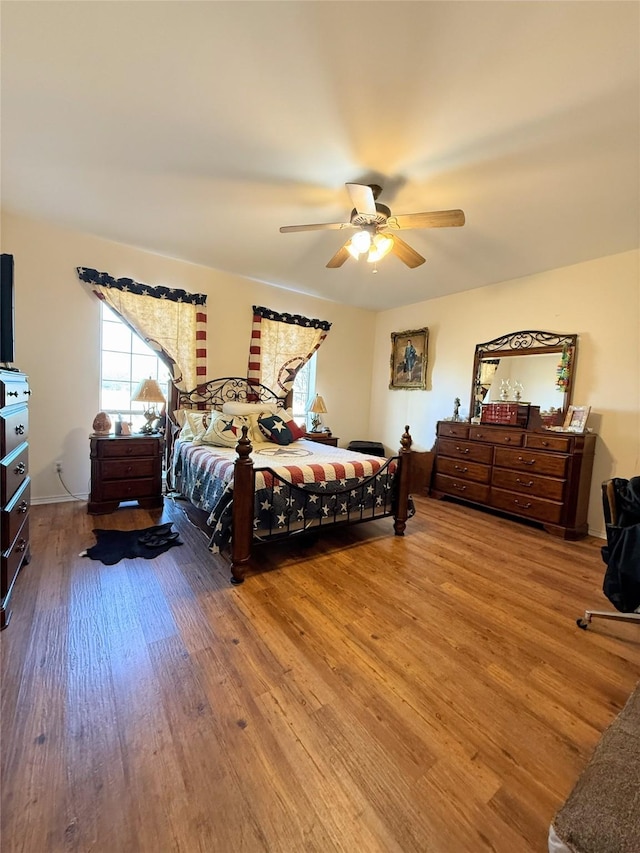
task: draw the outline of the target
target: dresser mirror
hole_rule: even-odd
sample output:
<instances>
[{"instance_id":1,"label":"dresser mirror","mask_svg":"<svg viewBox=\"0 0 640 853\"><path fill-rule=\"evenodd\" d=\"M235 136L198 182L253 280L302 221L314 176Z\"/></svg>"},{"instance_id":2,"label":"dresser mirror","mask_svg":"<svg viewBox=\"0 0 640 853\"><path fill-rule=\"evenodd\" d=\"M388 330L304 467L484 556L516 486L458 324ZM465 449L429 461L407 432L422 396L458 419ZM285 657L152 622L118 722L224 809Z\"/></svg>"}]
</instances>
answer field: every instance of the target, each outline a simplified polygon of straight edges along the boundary
<instances>
[{"instance_id":1,"label":"dresser mirror","mask_svg":"<svg viewBox=\"0 0 640 853\"><path fill-rule=\"evenodd\" d=\"M544 426L561 426L571 401L577 345L577 335L562 335L541 331L519 331L476 345L475 352L471 398L469 412L473 422L479 421L483 402L515 401L539 406Z\"/></svg>"}]
</instances>

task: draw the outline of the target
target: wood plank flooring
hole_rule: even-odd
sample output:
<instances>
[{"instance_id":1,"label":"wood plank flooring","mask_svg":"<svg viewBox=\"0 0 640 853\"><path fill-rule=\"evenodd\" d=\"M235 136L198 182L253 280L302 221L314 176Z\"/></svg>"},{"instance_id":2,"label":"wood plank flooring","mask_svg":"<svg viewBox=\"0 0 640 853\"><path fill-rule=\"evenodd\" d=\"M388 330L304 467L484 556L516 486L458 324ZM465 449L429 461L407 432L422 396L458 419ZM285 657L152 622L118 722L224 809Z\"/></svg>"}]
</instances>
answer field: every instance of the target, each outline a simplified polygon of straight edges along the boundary
<instances>
[{"instance_id":1,"label":"wood plank flooring","mask_svg":"<svg viewBox=\"0 0 640 853\"><path fill-rule=\"evenodd\" d=\"M640 633L635 625L595 621L585 633L574 624L585 608L611 609L601 591L604 568L596 538L568 544L530 527L451 503L419 498L405 538L393 537L391 520L362 525L318 542L314 547L286 546L258 551L257 571L240 587L231 586L225 561L208 553L205 539L170 499L162 512L123 507L109 516L89 517L83 502L32 507L32 559L17 581L10 625L2 634L2 853L197 853L333 853L525 853L545 850L548 825L578 777L599 737L623 705L640 676ZM134 529L173 520L185 544L151 560L127 560L110 567L77 555L94 542L93 527Z\"/></svg>"}]
</instances>

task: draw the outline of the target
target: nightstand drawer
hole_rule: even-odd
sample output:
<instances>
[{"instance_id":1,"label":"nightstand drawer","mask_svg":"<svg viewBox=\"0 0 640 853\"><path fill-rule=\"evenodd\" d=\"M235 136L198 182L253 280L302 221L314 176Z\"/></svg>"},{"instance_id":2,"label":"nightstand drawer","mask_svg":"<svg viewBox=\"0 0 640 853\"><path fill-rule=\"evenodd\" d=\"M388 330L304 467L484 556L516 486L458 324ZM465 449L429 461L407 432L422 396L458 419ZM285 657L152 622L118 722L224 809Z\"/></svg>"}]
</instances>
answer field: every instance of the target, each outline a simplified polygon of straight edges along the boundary
<instances>
[{"instance_id":1,"label":"nightstand drawer","mask_svg":"<svg viewBox=\"0 0 640 853\"><path fill-rule=\"evenodd\" d=\"M121 501L137 500L139 498L149 498L157 496L158 492L157 481L153 478L143 478L138 480L122 481L117 480L109 481L103 481L101 488L101 500L110 501L116 500Z\"/></svg>"},{"instance_id":2,"label":"nightstand drawer","mask_svg":"<svg viewBox=\"0 0 640 853\"><path fill-rule=\"evenodd\" d=\"M101 469L102 478L105 480L112 480L149 477L153 477L156 471L157 463L155 457L148 457L146 458L116 459L105 460L102 464Z\"/></svg>"},{"instance_id":3,"label":"nightstand drawer","mask_svg":"<svg viewBox=\"0 0 640 853\"><path fill-rule=\"evenodd\" d=\"M154 457L158 456L162 445L160 439L152 439L127 437L122 439L117 438L102 440L97 442L97 452L99 457L106 458Z\"/></svg>"}]
</instances>

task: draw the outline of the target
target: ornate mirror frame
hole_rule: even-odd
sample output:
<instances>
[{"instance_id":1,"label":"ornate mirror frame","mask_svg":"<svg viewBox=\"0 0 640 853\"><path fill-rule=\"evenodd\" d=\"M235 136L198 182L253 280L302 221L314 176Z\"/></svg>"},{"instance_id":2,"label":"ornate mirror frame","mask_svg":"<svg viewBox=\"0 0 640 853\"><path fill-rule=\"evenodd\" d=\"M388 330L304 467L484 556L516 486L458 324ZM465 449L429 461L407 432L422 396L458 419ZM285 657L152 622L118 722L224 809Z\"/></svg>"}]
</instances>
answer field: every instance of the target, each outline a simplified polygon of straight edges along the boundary
<instances>
[{"instance_id":1,"label":"ornate mirror frame","mask_svg":"<svg viewBox=\"0 0 640 853\"><path fill-rule=\"evenodd\" d=\"M562 424L572 400L573 377L575 370L577 351L577 334L567 335L535 330L510 333L487 342L478 344L475 349L469 418L473 418L477 414L476 409L478 405L477 395L480 384L480 370L482 359L559 353L556 383L565 389L558 408L562 413L562 418L558 421ZM535 399L531 403L535 404Z\"/></svg>"}]
</instances>

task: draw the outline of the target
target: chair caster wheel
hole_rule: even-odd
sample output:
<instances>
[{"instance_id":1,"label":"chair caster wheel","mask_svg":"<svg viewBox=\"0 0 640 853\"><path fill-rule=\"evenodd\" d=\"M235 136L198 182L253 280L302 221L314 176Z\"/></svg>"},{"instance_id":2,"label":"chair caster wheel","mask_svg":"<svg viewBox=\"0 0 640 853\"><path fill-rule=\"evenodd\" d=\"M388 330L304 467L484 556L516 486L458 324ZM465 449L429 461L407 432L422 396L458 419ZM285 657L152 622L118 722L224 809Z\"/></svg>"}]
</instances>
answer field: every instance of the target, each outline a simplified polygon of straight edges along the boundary
<instances>
[{"instance_id":1,"label":"chair caster wheel","mask_svg":"<svg viewBox=\"0 0 640 853\"><path fill-rule=\"evenodd\" d=\"M583 630L587 630L588 624L589 624L587 620L583 618L578 618L576 621L577 626Z\"/></svg>"}]
</instances>

